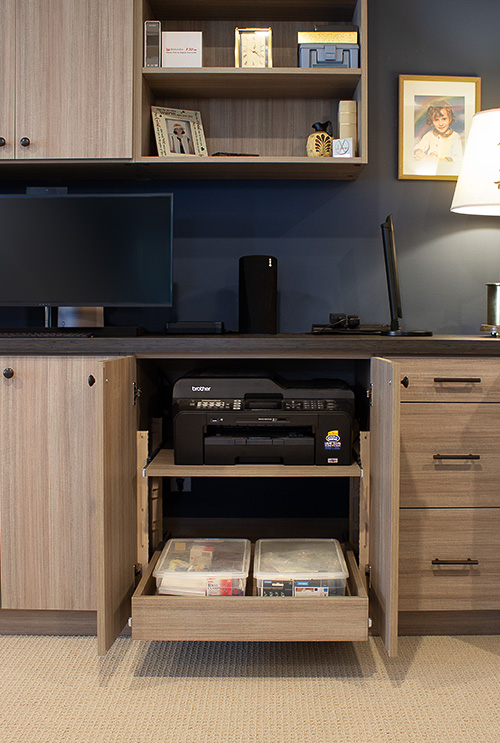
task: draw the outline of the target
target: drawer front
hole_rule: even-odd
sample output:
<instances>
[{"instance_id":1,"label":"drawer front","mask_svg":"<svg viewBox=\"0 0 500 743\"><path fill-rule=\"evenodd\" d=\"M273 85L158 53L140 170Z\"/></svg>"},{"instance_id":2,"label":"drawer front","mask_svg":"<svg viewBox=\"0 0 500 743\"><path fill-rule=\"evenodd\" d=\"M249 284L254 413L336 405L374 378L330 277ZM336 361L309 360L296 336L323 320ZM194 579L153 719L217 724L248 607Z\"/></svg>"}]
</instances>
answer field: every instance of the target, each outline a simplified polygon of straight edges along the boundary
<instances>
[{"instance_id":1,"label":"drawer front","mask_svg":"<svg viewBox=\"0 0 500 743\"><path fill-rule=\"evenodd\" d=\"M184 597L156 595L156 582L152 575L156 559L150 563L132 598L132 639L151 640L253 641L348 641L368 639L368 597L352 554L346 556L348 562L350 595L326 598L268 598L255 596L233 597Z\"/></svg>"},{"instance_id":2,"label":"drawer front","mask_svg":"<svg viewBox=\"0 0 500 743\"><path fill-rule=\"evenodd\" d=\"M428 403L417 403L401 406L400 507L455 507L500 506L500 406L495 404L453 403L442 405Z\"/></svg>"},{"instance_id":3,"label":"drawer front","mask_svg":"<svg viewBox=\"0 0 500 743\"><path fill-rule=\"evenodd\" d=\"M500 509L400 509L399 611L491 610L500 608Z\"/></svg>"},{"instance_id":4,"label":"drawer front","mask_svg":"<svg viewBox=\"0 0 500 743\"><path fill-rule=\"evenodd\" d=\"M400 365L401 402L421 401L438 402L455 401L474 402L500 402L500 359L480 358L433 358L415 359L399 358L394 360Z\"/></svg>"}]
</instances>

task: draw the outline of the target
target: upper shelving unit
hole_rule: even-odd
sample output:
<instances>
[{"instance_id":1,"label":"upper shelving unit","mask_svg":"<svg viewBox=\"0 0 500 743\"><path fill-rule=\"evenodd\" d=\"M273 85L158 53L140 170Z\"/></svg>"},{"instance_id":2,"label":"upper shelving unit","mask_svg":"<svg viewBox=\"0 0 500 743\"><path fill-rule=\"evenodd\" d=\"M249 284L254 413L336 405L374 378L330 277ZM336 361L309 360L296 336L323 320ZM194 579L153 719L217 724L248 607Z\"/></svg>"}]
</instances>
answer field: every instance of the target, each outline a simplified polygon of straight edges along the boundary
<instances>
[{"instance_id":1,"label":"upper shelving unit","mask_svg":"<svg viewBox=\"0 0 500 743\"><path fill-rule=\"evenodd\" d=\"M344 180L355 179L367 161L367 63L366 0L312 0L306 4L284 0L231 0L188 0L183 6L164 0L137 0L136 21L134 159L152 177L258 179L317 179ZM316 23L348 22L359 28L360 68L298 68L297 31L313 31ZM203 66L199 68L143 68L143 25L145 20L161 20L163 30L201 31L203 36ZM151 117L151 106L200 111L209 157L193 155L173 155L158 157ZM335 128L339 100L356 100L358 113L358 151L354 158L310 158L306 156L306 142L315 121L333 121ZM250 26L272 27L273 68L234 68L234 30ZM220 153L238 153L230 156L213 156Z\"/></svg>"}]
</instances>

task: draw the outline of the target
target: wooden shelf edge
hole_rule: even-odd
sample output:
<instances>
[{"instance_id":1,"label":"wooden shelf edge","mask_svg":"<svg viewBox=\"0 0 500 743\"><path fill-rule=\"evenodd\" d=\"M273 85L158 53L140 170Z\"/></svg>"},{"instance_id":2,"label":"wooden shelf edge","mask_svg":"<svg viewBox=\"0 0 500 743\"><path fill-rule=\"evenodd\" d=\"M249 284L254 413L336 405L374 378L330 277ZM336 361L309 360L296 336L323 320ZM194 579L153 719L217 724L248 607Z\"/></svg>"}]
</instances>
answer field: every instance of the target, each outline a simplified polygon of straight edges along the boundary
<instances>
[{"instance_id":1,"label":"wooden shelf edge","mask_svg":"<svg viewBox=\"0 0 500 743\"><path fill-rule=\"evenodd\" d=\"M367 163L360 158L344 159L336 159L297 157L195 157L187 159L185 155L162 158L152 156L138 159L137 164L143 168L145 176L185 179L217 179L250 180L254 179L279 180L355 180Z\"/></svg>"},{"instance_id":2,"label":"wooden shelf edge","mask_svg":"<svg viewBox=\"0 0 500 743\"><path fill-rule=\"evenodd\" d=\"M275 465L175 465L173 449L162 449L147 467L143 470L145 477L295 477L362 477L361 467L357 464L331 467L312 465L305 466Z\"/></svg>"}]
</instances>

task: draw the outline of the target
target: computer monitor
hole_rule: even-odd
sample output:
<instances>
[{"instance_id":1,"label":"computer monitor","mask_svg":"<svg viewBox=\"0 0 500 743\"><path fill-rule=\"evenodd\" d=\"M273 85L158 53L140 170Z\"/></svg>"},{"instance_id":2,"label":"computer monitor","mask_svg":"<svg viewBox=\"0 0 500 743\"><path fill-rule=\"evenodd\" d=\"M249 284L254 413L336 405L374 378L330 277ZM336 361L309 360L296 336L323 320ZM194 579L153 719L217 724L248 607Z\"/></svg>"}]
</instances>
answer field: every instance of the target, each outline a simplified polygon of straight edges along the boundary
<instances>
[{"instance_id":1,"label":"computer monitor","mask_svg":"<svg viewBox=\"0 0 500 743\"><path fill-rule=\"evenodd\" d=\"M172 262L173 258L173 193L90 193L86 194L64 193L28 193L21 195L0 195L0 306L51 307L171 307L173 290Z\"/></svg>"},{"instance_id":2,"label":"computer monitor","mask_svg":"<svg viewBox=\"0 0 500 743\"><path fill-rule=\"evenodd\" d=\"M381 225L388 294L390 313L390 328L382 331L382 334L394 336L432 336L432 331L411 331L403 330L400 325L400 321L403 317L395 241L394 232L394 226L392 214L391 213Z\"/></svg>"}]
</instances>

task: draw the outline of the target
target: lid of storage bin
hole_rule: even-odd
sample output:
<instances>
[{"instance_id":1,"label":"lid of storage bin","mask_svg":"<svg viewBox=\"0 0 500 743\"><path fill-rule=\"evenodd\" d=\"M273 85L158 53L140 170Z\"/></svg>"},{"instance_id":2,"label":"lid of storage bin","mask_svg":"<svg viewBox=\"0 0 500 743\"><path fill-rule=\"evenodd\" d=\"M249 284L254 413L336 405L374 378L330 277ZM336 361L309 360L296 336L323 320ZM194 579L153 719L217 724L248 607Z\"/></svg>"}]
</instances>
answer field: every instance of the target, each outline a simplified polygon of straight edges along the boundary
<instances>
[{"instance_id":1,"label":"lid of storage bin","mask_svg":"<svg viewBox=\"0 0 500 743\"><path fill-rule=\"evenodd\" d=\"M256 542L254 577L258 580L290 579L307 580L314 578L337 580L344 580L349 576L343 553L339 541L335 539L263 539Z\"/></svg>"},{"instance_id":2,"label":"lid of storage bin","mask_svg":"<svg viewBox=\"0 0 500 743\"><path fill-rule=\"evenodd\" d=\"M250 555L250 541L245 539L188 539L176 538L168 541L163 550L153 574L158 578L162 578L182 575L184 581L196 581L203 576L209 576L246 578L248 574Z\"/></svg>"}]
</instances>

